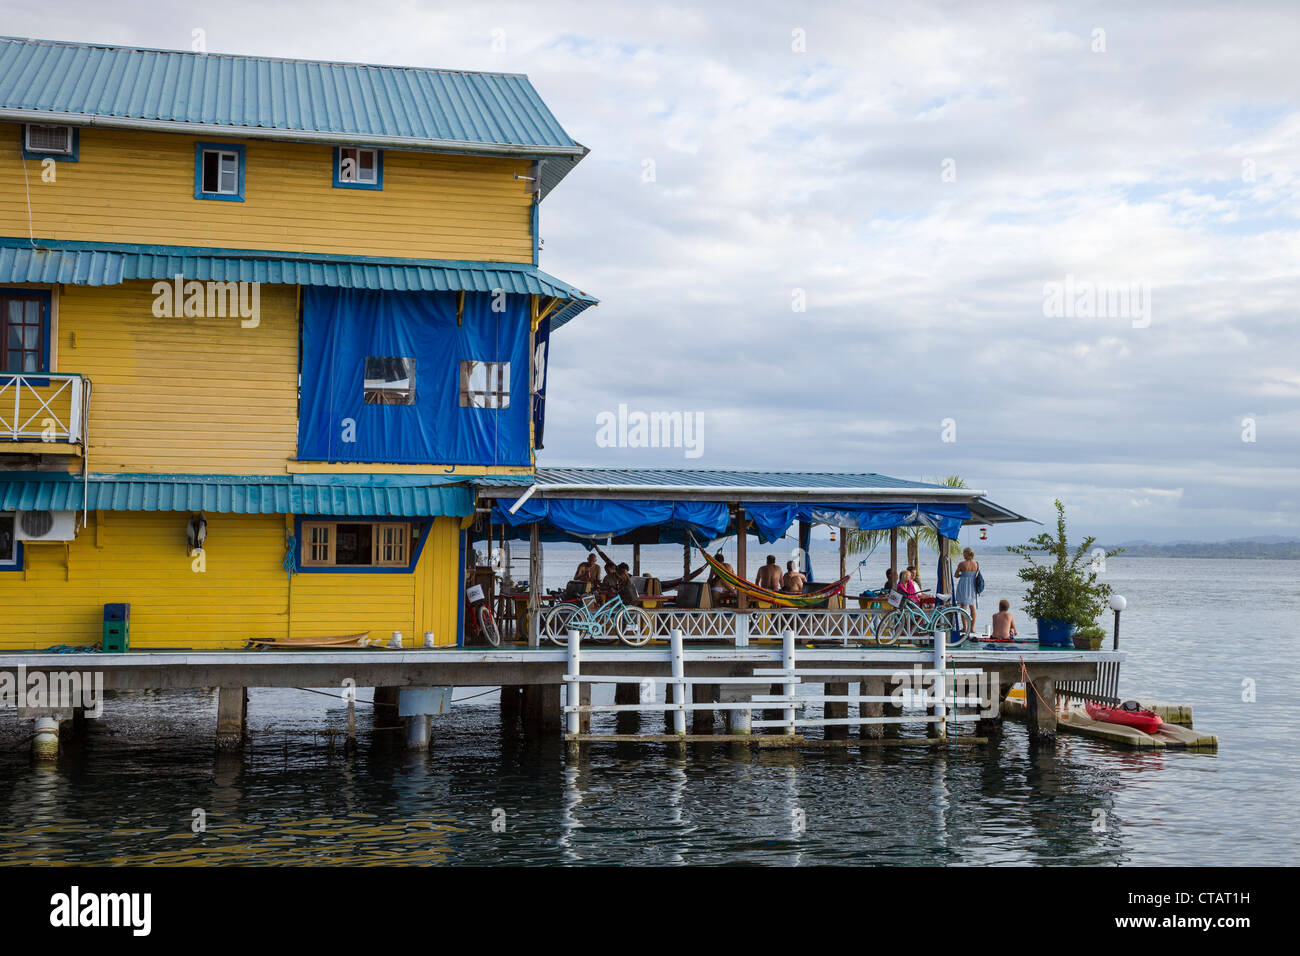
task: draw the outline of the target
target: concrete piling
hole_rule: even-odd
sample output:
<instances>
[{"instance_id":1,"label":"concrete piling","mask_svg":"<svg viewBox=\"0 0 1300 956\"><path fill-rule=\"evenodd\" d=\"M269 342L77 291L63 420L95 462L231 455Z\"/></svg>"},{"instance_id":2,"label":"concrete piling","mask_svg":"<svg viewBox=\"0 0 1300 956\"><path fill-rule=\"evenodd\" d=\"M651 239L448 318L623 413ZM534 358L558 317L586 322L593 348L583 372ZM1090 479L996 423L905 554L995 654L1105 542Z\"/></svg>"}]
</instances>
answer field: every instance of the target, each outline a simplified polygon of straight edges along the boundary
<instances>
[{"instance_id":1,"label":"concrete piling","mask_svg":"<svg viewBox=\"0 0 1300 956\"><path fill-rule=\"evenodd\" d=\"M246 731L248 694L246 687L218 687L218 704L216 742L217 749L223 751L232 751L240 749L243 745Z\"/></svg>"},{"instance_id":2,"label":"concrete piling","mask_svg":"<svg viewBox=\"0 0 1300 956\"><path fill-rule=\"evenodd\" d=\"M1053 743L1057 732L1057 719L1055 711L1055 680L1048 678L1035 678L1031 677L1026 687L1026 701L1030 742Z\"/></svg>"},{"instance_id":3,"label":"concrete piling","mask_svg":"<svg viewBox=\"0 0 1300 956\"><path fill-rule=\"evenodd\" d=\"M35 731L32 743L32 756L39 760L54 760L58 757L59 743L59 721L52 717L40 717L35 720Z\"/></svg>"}]
</instances>

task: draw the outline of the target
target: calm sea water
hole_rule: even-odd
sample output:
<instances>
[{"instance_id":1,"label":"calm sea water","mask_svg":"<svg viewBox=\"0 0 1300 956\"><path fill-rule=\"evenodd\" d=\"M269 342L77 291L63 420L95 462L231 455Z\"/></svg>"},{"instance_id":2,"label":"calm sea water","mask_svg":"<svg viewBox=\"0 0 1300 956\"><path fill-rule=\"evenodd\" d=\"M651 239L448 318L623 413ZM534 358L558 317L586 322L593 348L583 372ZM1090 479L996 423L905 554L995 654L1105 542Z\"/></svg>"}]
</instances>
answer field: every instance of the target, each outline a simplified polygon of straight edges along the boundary
<instances>
[{"instance_id":1,"label":"calm sea water","mask_svg":"<svg viewBox=\"0 0 1300 956\"><path fill-rule=\"evenodd\" d=\"M729 863L792 864L1291 864L1300 841L1300 765L1291 728L1300 672L1294 645L1300 611L1299 562L1119 558L1110 560L1105 577L1130 601L1122 620L1122 693L1194 704L1196 725L1220 735L1219 754L1133 753L1064 735L1052 750L1030 750L1022 726L1010 721L999 745L938 754L922 748L870 752L734 750L727 746L693 747L683 759L656 745L595 746L584 763L567 761L562 747L501 734L495 691L465 700L437 724L432 752L410 756L367 734L351 759L306 735L259 734L244 755L216 758L211 749L216 704L211 693L132 694L113 699L79 748L66 747L56 767L33 765L13 712L0 713L0 863L234 864L555 863L630 864ZM253 691L249 725L256 730L343 727L345 713L337 700L297 690ZM988 586L981 622L999 597L1017 598L1016 558L982 554ZM680 553L667 549L643 562L671 576L680 570ZM838 562L832 553L815 556L823 580ZM873 558L864 580L875 586L884 562ZM191 830L196 810L206 815L206 833ZM556 571L577 561L555 556ZM459 687L458 699L481 692Z\"/></svg>"}]
</instances>

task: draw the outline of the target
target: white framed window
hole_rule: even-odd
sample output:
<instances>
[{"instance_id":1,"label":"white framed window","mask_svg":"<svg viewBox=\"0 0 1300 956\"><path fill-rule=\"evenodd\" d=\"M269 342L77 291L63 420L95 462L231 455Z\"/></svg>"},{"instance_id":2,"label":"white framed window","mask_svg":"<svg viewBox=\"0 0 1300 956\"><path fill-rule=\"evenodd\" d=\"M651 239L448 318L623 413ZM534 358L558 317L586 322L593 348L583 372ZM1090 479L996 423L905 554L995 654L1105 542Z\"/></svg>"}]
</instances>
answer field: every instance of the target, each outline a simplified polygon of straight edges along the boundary
<instances>
[{"instance_id":1,"label":"white framed window","mask_svg":"<svg viewBox=\"0 0 1300 956\"><path fill-rule=\"evenodd\" d=\"M338 187L376 189L382 189L382 176L383 170L382 151L376 148L356 147L338 147L335 151L335 170L334 185Z\"/></svg>"},{"instance_id":2,"label":"white framed window","mask_svg":"<svg viewBox=\"0 0 1300 956\"><path fill-rule=\"evenodd\" d=\"M363 390L363 403L368 404L391 405L414 405L416 398L416 359L407 357L369 356L365 360Z\"/></svg>"},{"instance_id":3,"label":"white framed window","mask_svg":"<svg viewBox=\"0 0 1300 956\"><path fill-rule=\"evenodd\" d=\"M73 154L75 146L74 130L71 126L28 124L24 128L24 148L29 153L68 156Z\"/></svg>"},{"instance_id":4,"label":"white framed window","mask_svg":"<svg viewBox=\"0 0 1300 956\"><path fill-rule=\"evenodd\" d=\"M490 362L465 360L460 363L460 407L504 409L510 406L510 362Z\"/></svg>"},{"instance_id":5,"label":"white framed window","mask_svg":"<svg viewBox=\"0 0 1300 956\"><path fill-rule=\"evenodd\" d=\"M230 195L238 193L238 154L232 151L208 149L204 151L203 157L202 192Z\"/></svg>"}]
</instances>

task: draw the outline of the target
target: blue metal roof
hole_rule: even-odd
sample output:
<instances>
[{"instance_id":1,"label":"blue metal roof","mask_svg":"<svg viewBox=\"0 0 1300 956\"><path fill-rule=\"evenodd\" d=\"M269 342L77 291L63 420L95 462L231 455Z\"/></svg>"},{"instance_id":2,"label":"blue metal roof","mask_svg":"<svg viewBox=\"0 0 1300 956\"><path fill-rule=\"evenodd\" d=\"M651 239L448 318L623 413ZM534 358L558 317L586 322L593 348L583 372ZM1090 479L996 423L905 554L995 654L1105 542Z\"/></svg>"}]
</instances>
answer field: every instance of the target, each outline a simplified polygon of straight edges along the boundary
<instances>
[{"instance_id":1,"label":"blue metal roof","mask_svg":"<svg viewBox=\"0 0 1300 956\"><path fill-rule=\"evenodd\" d=\"M118 476L109 478L94 477L85 484L74 478L30 478L0 481L0 511L23 510L81 510L83 506L91 510L120 511L203 511L211 513L399 517L466 516L473 513L473 494L466 485L446 483L433 476L412 479L413 483L397 483L380 476L374 482L363 476L313 476L314 481L301 481L294 478L248 478L228 476ZM343 479L321 483L320 477Z\"/></svg>"},{"instance_id":2,"label":"blue metal roof","mask_svg":"<svg viewBox=\"0 0 1300 956\"><path fill-rule=\"evenodd\" d=\"M560 484L658 486L674 487L688 485L705 490L711 487L728 488L750 488L793 487L831 490L851 488L933 490L949 493L954 490L947 486L895 478L875 473L784 472L772 471L684 469L630 469L537 467L536 482L542 490L548 485Z\"/></svg>"},{"instance_id":3,"label":"blue metal roof","mask_svg":"<svg viewBox=\"0 0 1300 956\"><path fill-rule=\"evenodd\" d=\"M498 146L571 155L584 151L560 125L524 75L177 51L17 38L0 38L0 107L72 118L130 119L248 130L330 134L351 142L370 142L377 138L401 138L415 145Z\"/></svg>"},{"instance_id":4,"label":"blue metal roof","mask_svg":"<svg viewBox=\"0 0 1300 956\"><path fill-rule=\"evenodd\" d=\"M26 239L0 238L0 283L57 283L92 286L113 285L132 279L157 280L181 275L192 280L239 281L395 291L465 291L489 293L499 289L512 294L535 294L567 300L551 326L556 329L598 300L532 265L461 260L420 260L368 257L352 257L193 247L137 246L36 239L36 249Z\"/></svg>"}]
</instances>

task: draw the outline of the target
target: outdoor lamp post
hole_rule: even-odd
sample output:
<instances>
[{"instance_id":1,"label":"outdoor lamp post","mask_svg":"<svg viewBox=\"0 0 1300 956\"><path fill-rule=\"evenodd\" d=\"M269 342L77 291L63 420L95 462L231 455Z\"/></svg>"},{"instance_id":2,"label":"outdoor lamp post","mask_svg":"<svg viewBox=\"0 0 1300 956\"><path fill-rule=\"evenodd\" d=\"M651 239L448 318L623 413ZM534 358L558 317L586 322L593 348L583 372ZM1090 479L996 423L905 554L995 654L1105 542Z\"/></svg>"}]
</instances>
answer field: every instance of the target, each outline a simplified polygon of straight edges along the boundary
<instances>
[{"instance_id":1,"label":"outdoor lamp post","mask_svg":"<svg viewBox=\"0 0 1300 956\"><path fill-rule=\"evenodd\" d=\"M1109 604L1114 613L1114 623L1113 650L1118 650L1119 636L1119 626L1120 614L1126 607L1127 601L1122 595L1115 594L1110 597Z\"/></svg>"}]
</instances>

